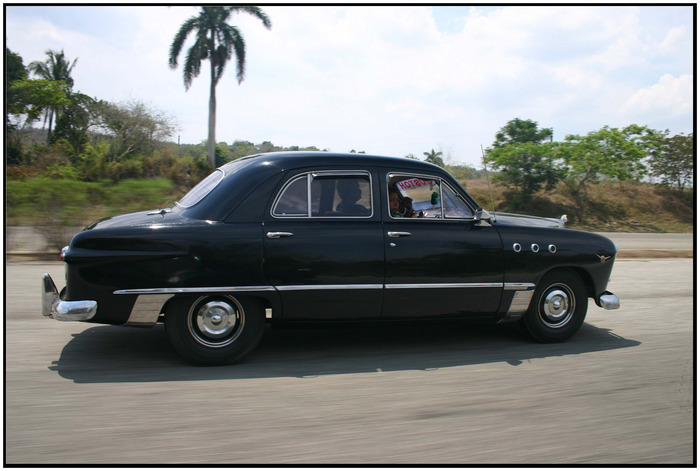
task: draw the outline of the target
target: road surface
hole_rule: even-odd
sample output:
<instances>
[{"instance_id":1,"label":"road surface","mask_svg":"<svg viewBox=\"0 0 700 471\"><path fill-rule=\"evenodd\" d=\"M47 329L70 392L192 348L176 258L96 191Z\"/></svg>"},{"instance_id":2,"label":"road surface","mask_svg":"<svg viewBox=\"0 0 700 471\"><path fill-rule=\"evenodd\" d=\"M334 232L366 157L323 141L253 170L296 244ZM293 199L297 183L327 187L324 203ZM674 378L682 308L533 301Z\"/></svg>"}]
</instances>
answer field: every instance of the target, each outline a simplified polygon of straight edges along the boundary
<instances>
[{"instance_id":1,"label":"road surface","mask_svg":"<svg viewBox=\"0 0 700 471\"><path fill-rule=\"evenodd\" d=\"M10 263L6 264L5 463L10 464L318 464L631 464L693 464L694 457L693 261L688 259L617 260L610 289L621 298L622 308L605 312L590 301L588 319L578 334L567 343L552 345L533 344L513 329L479 327L452 323L387 327L356 327L267 331L260 346L243 364L223 367L199 368L185 365L170 347L161 325L147 330L54 321L40 315L40 274L50 272L60 289L64 282L61 263Z\"/></svg>"}]
</instances>

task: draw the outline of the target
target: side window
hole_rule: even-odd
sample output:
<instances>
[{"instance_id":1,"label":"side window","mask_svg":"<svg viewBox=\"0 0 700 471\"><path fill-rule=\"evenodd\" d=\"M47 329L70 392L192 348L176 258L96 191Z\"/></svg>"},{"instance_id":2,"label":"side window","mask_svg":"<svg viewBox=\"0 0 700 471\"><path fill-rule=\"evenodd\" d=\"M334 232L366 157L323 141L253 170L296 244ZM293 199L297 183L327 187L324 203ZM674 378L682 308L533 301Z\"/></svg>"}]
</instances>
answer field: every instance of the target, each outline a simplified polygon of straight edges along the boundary
<instances>
[{"instance_id":1,"label":"side window","mask_svg":"<svg viewBox=\"0 0 700 471\"><path fill-rule=\"evenodd\" d=\"M367 217L371 215L371 196L369 175L314 175L311 186L311 214L315 217Z\"/></svg>"},{"instance_id":2,"label":"side window","mask_svg":"<svg viewBox=\"0 0 700 471\"><path fill-rule=\"evenodd\" d=\"M403 175L397 176L389 175L389 195L390 215L394 218L442 218L442 207L440 183L440 179L433 179L422 177L414 177Z\"/></svg>"},{"instance_id":3,"label":"side window","mask_svg":"<svg viewBox=\"0 0 700 471\"><path fill-rule=\"evenodd\" d=\"M277 217L372 217L372 202L370 177L368 173L350 172L324 172L326 171L301 175L289 182L282 190L275 203L272 214Z\"/></svg>"},{"instance_id":4,"label":"side window","mask_svg":"<svg viewBox=\"0 0 700 471\"><path fill-rule=\"evenodd\" d=\"M308 215L308 178L306 174L290 182L282 191L273 210L273 216L292 217L304 217Z\"/></svg>"},{"instance_id":5,"label":"side window","mask_svg":"<svg viewBox=\"0 0 700 471\"><path fill-rule=\"evenodd\" d=\"M449 218L470 219L474 217L472 210L468 207L464 201L458 197L452 189L448 185L443 185L442 192L444 200L444 214L445 218Z\"/></svg>"},{"instance_id":6,"label":"side window","mask_svg":"<svg viewBox=\"0 0 700 471\"><path fill-rule=\"evenodd\" d=\"M469 219L473 218L473 212L465 202L446 184L441 179L423 176L397 175L390 174L388 179L389 209L391 217L396 218Z\"/></svg>"}]
</instances>

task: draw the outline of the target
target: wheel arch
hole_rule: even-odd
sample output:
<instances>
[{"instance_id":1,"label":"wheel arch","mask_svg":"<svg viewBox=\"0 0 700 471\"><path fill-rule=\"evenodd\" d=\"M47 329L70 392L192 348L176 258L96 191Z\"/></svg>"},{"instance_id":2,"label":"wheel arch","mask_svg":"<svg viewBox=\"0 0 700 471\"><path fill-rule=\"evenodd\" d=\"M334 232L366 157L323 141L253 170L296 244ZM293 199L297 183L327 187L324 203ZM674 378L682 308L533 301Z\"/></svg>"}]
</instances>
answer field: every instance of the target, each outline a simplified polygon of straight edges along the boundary
<instances>
[{"instance_id":1,"label":"wheel arch","mask_svg":"<svg viewBox=\"0 0 700 471\"><path fill-rule=\"evenodd\" d=\"M275 297L265 295L259 292L240 292L234 293L210 291L212 292L200 293L185 293L172 296L163 304L160 310L161 316L161 322L166 314L167 315L169 305L175 302L179 302L183 298L187 298L205 296L230 296L237 299L247 298L259 301L264 309L270 309L274 312L280 310L280 305L278 301Z\"/></svg>"},{"instance_id":2,"label":"wheel arch","mask_svg":"<svg viewBox=\"0 0 700 471\"><path fill-rule=\"evenodd\" d=\"M595 286L592 275L586 270L577 266L565 265L567 266L562 266L554 267L542 273L537 282L538 287L543 279L554 272L571 272L577 275L583 283L586 289L587 297L595 297Z\"/></svg>"}]
</instances>

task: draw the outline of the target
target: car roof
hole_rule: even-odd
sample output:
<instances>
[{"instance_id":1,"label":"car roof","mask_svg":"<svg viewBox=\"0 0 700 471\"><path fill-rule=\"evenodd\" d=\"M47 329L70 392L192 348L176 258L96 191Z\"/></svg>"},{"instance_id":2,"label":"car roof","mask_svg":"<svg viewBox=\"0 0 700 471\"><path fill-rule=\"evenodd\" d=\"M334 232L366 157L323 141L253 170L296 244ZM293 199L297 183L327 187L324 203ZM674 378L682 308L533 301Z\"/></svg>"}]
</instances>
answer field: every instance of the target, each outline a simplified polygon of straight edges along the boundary
<instances>
[{"instance_id":1,"label":"car roof","mask_svg":"<svg viewBox=\"0 0 700 471\"><path fill-rule=\"evenodd\" d=\"M354 165L387 166L395 167L399 165L405 168L427 171L443 170L439 167L423 161L402 157L381 156L377 155L350 153L336 153L320 151L291 151L287 152L274 152L251 155L237 160L251 160L251 164L255 163L269 165L274 165L282 169L319 165Z\"/></svg>"}]
</instances>

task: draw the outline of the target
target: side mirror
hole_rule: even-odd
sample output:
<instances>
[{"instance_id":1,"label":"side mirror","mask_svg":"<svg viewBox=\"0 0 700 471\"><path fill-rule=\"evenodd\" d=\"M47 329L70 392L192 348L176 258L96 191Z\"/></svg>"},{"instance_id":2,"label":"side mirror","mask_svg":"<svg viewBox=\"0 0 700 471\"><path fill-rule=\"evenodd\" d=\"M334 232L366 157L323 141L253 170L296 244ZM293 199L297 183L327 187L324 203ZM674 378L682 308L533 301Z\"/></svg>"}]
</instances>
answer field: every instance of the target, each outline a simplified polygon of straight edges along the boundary
<instances>
[{"instance_id":1,"label":"side mirror","mask_svg":"<svg viewBox=\"0 0 700 471\"><path fill-rule=\"evenodd\" d=\"M483 209L479 209L476 213L475 216L475 220L480 221L489 221L493 219L492 215L487 211Z\"/></svg>"}]
</instances>

